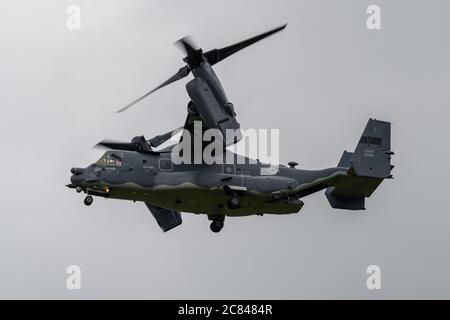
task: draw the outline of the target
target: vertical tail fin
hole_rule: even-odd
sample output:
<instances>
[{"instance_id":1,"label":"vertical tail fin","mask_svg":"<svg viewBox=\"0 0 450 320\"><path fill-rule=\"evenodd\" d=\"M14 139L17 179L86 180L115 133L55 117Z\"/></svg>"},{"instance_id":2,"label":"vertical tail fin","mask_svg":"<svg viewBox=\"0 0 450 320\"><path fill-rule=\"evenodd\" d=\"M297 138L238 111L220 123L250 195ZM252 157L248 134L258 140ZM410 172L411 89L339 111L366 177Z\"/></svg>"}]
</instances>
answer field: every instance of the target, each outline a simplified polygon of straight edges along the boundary
<instances>
[{"instance_id":1,"label":"vertical tail fin","mask_svg":"<svg viewBox=\"0 0 450 320\"><path fill-rule=\"evenodd\" d=\"M390 139L391 137L391 124L388 122L370 119L364 131L354 152L351 162L351 168L356 176L380 178L387 178L391 176L391 165L390 161L392 153L390 149L391 145Z\"/></svg>"}]
</instances>

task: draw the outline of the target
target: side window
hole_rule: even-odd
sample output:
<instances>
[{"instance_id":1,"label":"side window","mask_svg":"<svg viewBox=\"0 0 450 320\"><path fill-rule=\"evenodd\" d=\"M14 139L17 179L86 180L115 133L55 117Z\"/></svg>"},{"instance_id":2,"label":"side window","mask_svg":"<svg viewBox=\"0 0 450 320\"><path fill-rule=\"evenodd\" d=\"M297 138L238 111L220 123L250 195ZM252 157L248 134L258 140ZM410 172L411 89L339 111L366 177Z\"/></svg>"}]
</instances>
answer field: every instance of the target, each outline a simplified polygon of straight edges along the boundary
<instances>
[{"instance_id":1,"label":"side window","mask_svg":"<svg viewBox=\"0 0 450 320\"><path fill-rule=\"evenodd\" d=\"M171 159L166 159L163 158L159 159L159 170L164 171L171 171L172 169L172 164L173 164Z\"/></svg>"}]
</instances>

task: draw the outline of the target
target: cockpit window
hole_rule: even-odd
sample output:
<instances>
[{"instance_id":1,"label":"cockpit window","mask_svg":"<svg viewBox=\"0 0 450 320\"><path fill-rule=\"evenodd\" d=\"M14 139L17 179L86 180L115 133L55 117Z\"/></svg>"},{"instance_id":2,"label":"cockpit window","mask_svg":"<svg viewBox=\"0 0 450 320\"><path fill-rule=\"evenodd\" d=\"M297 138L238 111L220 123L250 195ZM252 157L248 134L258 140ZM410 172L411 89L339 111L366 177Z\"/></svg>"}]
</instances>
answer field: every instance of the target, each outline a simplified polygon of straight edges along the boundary
<instances>
[{"instance_id":1,"label":"cockpit window","mask_svg":"<svg viewBox=\"0 0 450 320\"><path fill-rule=\"evenodd\" d=\"M110 151L108 151L98 160L96 164L102 166L108 166L121 167L123 162L123 160L124 152Z\"/></svg>"}]
</instances>

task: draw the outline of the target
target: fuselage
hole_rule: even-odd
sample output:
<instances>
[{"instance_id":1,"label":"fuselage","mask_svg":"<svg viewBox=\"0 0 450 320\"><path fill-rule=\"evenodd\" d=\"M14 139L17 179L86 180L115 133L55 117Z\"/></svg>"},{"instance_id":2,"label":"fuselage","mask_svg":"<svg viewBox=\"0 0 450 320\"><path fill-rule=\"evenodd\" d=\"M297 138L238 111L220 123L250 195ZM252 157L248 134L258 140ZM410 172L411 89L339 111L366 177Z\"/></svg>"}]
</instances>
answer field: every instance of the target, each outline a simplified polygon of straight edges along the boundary
<instances>
[{"instance_id":1,"label":"fuselage","mask_svg":"<svg viewBox=\"0 0 450 320\"><path fill-rule=\"evenodd\" d=\"M185 85L189 98L186 119L181 137L175 147L156 153L155 148L162 145L174 131L146 140L143 136L134 138L129 143L102 141L98 145L114 150L106 152L100 160L86 168L73 168L70 187L88 194L84 200L84 205L91 206L94 196L144 202L164 232L182 224L181 211L208 215L213 233L222 229L225 216L238 216L272 214L287 214L299 212L303 205L301 198L324 189L328 201L333 208L352 210L365 210L365 201L383 180L392 177L390 173L393 167L390 163L390 123L370 119L353 153L344 151L337 167L315 170L297 170L293 161L288 166L271 167L260 162L232 154L230 163L227 150L222 160L211 163L204 158L199 162L174 161L171 151L182 145L181 159L194 151L193 159L204 151L214 157L228 147L237 143L243 138L233 105L229 100L212 66L236 52L268 36L284 29L285 25L265 33L230 46L205 52L196 48L185 38L179 41L187 55L183 61L187 63L176 74L157 87L118 111L124 111L153 92L192 73L194 78ZM215 146L211 149L202 143L213 140ZM201 141L198 153L196 141Z\"/></svg>"},{"instance_id":2,"label":"fuselage","mask_svg":"<svg viewBox=\"0 0 450 320\"><path fill-rule=\"evenodd\" d=\"M338 167L319 170L300 170L283 166L276 168L271 174L267 174L269 166L247 158L240 157L238 163L196 164L185 164L175 165L171 158L171 152L150 154L128 151L107 151L100 160L84 169L71 170L74 174L71 179L72 185L92 195L108 198L148 202L160 207L199 214L211 214L235 216L296 213L303 207L301 197L328 187L339 175L346 175L347 169ZM239 194L241 202L238 208L229 209L227 201L232 193Z\"/></svg>"}]
</instances>

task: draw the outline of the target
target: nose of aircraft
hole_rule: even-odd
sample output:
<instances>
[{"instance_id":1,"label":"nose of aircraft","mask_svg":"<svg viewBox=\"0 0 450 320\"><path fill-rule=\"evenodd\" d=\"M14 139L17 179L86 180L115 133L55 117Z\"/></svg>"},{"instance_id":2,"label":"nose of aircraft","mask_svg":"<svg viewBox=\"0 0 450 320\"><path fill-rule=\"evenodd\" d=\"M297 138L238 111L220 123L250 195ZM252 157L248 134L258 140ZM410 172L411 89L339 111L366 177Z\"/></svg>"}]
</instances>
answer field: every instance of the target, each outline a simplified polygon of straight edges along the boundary
<instances>
[{"instance_id":1,"label":"nose of aircraft","mask_svg":"<svg viewBox=\"0 0 450 320\"><path fill-rule=\"evenodd\" d=\"M99 175L98 173L96 174L92 172L87 167L86 169L82 168L72 168L71 171L72 175L70 179L71 182L74 187L79 186L84 183L95 183L99 181Z\"/></svg>"},{"instance_id":2,"label":"nose of aircraft","mask_svg":"<svg viewBox=\"0 0 450 320\"><path fill-rule=\"evenodd\" d=\"M81 184L82 183L84 179L83 175L75 175L75 174L71 176L70 180L72 184L76 186Z\"/></svg>"},{"instance_id":3,"label":"nose of aircraft","mask_svg":"<svg viewBox=\"0 0 450 320\"><path fill-rule=\"evenodd\" d=\"M81 184L83 182L84 178L85 169L81 168L73 168L70 170L72 174L73 174L70 179L71 183L76 186Z\"/></svg>"}]
</instances>

